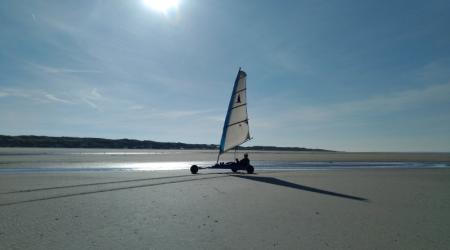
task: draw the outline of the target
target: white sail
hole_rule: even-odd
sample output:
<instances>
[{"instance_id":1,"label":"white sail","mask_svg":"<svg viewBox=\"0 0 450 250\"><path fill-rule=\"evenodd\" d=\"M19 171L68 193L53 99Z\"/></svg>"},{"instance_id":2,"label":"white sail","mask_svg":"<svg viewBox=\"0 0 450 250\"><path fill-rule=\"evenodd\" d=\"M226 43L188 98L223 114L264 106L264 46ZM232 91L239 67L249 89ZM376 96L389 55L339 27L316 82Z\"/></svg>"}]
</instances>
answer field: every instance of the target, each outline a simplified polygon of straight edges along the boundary
<instances>
[{"instance_id":1,"label":"white sail","mask_svg":"<svg viewBox=\"0 0 450 250\"><path fill-rule=\"evenodd\" d=\"M234 85L232 94L230 100L228 109L224 124L220 147L219 155L242 144L250 139L249 127L247 110L246 87L246 81L247 75L243 70L239 69Z\"/></svg>"}]
</instances>

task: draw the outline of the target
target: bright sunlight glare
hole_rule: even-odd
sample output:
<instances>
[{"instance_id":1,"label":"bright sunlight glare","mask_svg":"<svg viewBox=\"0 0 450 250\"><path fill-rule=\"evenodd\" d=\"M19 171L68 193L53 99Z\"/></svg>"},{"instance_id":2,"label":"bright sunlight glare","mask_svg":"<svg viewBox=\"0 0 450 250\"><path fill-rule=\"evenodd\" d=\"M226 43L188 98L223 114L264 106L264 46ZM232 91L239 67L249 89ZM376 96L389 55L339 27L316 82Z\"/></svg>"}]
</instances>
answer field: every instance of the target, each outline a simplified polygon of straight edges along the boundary
<instances>
[{"instance_id":1,"label":"bright sunlight glare","mask_svg":"<svg viewBox=\"0 0 450 250\"><path fill-rule=\"evenodd\" d=\"M147 6L154 10L162 13L167 14L168 11L172 9L177 9L180 1L178 0L143 0L143 3Z\"/></svg>"}]
</instances>

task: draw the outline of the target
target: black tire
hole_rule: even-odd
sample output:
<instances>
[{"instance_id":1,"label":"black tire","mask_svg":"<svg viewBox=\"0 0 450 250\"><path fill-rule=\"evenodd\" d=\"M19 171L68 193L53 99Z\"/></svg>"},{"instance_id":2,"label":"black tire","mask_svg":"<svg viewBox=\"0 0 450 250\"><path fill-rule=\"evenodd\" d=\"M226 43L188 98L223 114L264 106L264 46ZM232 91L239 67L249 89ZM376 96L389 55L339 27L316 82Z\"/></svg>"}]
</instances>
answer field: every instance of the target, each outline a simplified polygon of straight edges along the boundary
<instances>
[{"instance_id":1,"label":"black tire","mask_svg":"<svg viewBox=\"0 0 450 250\"><path fill-rule=\"evenodd\" d=\"M236 173L238 170L238 166L235 164L234 163L231 167L232 172Z\"/></svg>"},{"instance_id":2,"label":"black tire","mask_svg":"<svg viewBox=\"0 0 450 250\"><path fill-rule=\"evenodd\" d=\"M249 166L248 165L246 169L248 174L253 174L254 172L254 167L250 165Z\"/></svg>"},{"instance_id":3,"label":"black tire","mask_svg":"<svg viewBox=\"0 0 450 250\"><path fill-rule=\"evenodd\" d=\"M199 169L197 165L192 165L190 169L191 173L193 174L197 174L197 173Z\"/></svg>"}]
</instances>

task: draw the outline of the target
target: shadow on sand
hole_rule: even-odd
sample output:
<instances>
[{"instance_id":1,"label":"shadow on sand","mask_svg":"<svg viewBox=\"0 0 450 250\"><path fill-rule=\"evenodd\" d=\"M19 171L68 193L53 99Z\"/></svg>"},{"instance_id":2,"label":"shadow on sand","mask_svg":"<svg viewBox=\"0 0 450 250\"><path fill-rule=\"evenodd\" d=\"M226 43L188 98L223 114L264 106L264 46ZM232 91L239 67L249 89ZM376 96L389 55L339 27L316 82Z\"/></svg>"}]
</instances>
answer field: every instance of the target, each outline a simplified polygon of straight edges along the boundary
<instances>
[{"instance_id":1,"label":"shadow on sand","mask_svg":"<svg viewBox=\"0 0 450 250\"><path fill-rule=\"evenodd\" d=\"M250 180L288 187L300 190L312 192L344 198L368 202L368 200L364 198L338 193L319 189L301 185L289 182L272 177L261 177L253 175L240 175L225 173L205 173L193 178L193 175L185 175L145 178L114 181L107 182L89 183L73 185L47 187L14 191L1 193L3 195L34 192L43 192L52 190L78 188L82 187L97 186L99 188L104 185L111 184L129 183L134 185L119 187L113 187L101 189L90 190L79 192L75 189L73 193L65 193L54 195L23 200L0 203L0 207L8 206L32 202L57 199L91 194L139 188L186 182L199 181L221 178L232 177L237 177ZM152 183L147 182L155 180L163 180L162 182ZM145 182L141 184L133 183L134 182ZM191 177L186 179L179 179L179 178Z\"/></svg>"},{"instance_id":2,"label":"shadow on sand","mask_svg":"<svg viewBox=\"0 0 450 250\"><path fill-rule=\"evenodd\" d=\"M277 178L271 177L263 177L251 175L230 175L232 176L250 180L255 181L272 184L275 185L287 187L299 190L313 192L321 194L328 195L360 201L369 202L369 200L365 198L350 195L339 193L334 192L320 189L302 185L282 180Z\"/></svg>"},{"instance_id":3,"label":"shadow on sand","mask_svg":"<svg viewBox=\"0 0 450 250\"><path fill-rule=\"evenodd\" d=\"M187 175L179 175L169 176L159 177L145 178L131 179L115 181L104 182L88 183L78 184L72 185L56 186L39 188L18 190L5 192L0 192L0 195L7 194L23 193L34 192L51 190L60 189L74 188L78 187L97 186L105 185L109 184L128 183L146 181L160 180L165 179L172 179L184 177L192 177L192 173ZM224 173L203 173L199 176L211 175L226 174Z\"/></svg>"},{"instance_id":4,"label":"shadow on sand","mask_svg":"<svg viewBox=\"0 0 450 250\"><path fill-rule=\"evenodd\" d=\"M66 193L48 196L17 201L13 201L4 203L0 203L0 207L8 206L26 203L40 201L51 200L55 199L86 195L93 194L124 190L156 186L170 184L180 183L198 181L202 181L212 179L225 178L230 176L226 174L203 174L204 178L192 178L179 180L175 179L183 176L160 177L156 178L140 179L121 181L94 183L78 185L66 186L52 187L36 189L24 190L17 192L27 192L46 191L54 189L59 189L100 185L115 183L128 182L148 180L157 180L164 179L175 178L174 180L170 180L162 182L154 183L144 183L139 185L135 185L122 187L117 187L102 189L91 190L82 192ZM9 194L14 194L14 192L10 192ZM184 175L187 176L193 176L191 175Z\"/></svg>"}]
</instances>

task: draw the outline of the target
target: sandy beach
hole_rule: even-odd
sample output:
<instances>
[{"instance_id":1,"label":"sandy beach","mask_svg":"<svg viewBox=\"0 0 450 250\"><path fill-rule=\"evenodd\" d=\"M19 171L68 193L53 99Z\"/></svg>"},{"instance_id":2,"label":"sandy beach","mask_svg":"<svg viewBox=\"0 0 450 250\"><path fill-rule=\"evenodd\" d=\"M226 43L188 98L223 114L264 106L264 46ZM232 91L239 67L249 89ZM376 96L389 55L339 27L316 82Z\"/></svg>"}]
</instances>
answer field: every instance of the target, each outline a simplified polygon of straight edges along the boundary
<instances>
[{"instance_id":1,"label":"sandy beach","mask_svg":"<svg viewBox=\"0 0 450 250\"><path fill-rule=\"evenodd\" d=\"M0 174L0 249L448 249L450 225L450 169L441 169L379 169L281 172L262 172L252 175L241 174L233 175L223 172L203 172L197 175L191 175L185 171L45 173Z\"/></svg>"}]
</instances>

